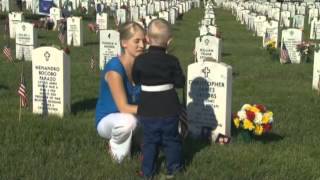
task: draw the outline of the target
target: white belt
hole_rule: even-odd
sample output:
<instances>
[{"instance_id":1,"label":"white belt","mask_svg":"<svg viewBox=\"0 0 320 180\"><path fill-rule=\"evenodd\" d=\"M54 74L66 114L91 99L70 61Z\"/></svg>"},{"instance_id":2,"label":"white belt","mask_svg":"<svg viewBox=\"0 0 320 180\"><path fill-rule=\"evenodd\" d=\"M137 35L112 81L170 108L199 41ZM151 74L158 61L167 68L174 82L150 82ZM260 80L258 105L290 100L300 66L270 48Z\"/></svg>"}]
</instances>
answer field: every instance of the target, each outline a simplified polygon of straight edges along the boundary
<instances>
[{"instance_id":1,"label":"white belt","mask_svg":"<svg viewBox=\"0 0 320 180\"><path fill-rule=\"evenodd\" d=\"M141 89L142 91L151 92L160 92L169 90L174 88L174 85L172 84L164 84L162 85L155 85L149 86L145 85L141 85Z\"/></svg>"}]
</instances>

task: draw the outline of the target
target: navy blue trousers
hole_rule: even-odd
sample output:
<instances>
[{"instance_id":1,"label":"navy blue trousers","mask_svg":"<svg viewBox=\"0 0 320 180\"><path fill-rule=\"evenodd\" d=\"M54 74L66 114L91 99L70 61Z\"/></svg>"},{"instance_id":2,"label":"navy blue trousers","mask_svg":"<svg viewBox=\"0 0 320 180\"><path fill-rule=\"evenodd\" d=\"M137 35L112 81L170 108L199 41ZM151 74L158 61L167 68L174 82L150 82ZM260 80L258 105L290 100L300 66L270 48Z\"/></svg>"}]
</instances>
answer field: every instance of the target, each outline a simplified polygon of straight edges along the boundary
<instances>
[{"instance_id":1,"label":"navy blue trousers","mask_svg":"<svg viewBox=\"0 0 320 180\"><path fill-rule=\"evenodd\" d=\"M180 170L182 167L182 143L180 135L178 131L178 115L173 117L163 118L149 118L139 117L142 124L144 137L143 138L143 145L142 150L143 154L142 169L144 176L153 176L155 172L156 168L156 162L158 155L159 149L162 145L166 159L167 173L171 175L175 172Z\"/></svg>"}]
</instances>

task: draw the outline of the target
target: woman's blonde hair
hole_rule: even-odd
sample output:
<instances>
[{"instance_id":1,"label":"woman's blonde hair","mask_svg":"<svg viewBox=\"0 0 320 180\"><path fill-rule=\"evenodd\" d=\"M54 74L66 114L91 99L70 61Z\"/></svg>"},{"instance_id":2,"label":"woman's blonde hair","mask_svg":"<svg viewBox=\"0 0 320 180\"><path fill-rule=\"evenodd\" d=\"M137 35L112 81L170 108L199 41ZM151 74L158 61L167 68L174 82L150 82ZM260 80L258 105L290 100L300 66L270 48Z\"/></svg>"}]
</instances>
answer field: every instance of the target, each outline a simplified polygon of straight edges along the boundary
<instances>
[{"instance_id":1,"label":"woman's blonde hair","mask_svg":"<svg viewBox=\"0 0 320 180\"><path fill-rule=\"evenodd\" d=\"M136 32L141 31L144 33L145 33L145 31L143 27L139 24L135 22L127 22L123 24L122 24L119 29L120 36L120 40L127 40L131 38Z\"/></svg>"}]
</instances>

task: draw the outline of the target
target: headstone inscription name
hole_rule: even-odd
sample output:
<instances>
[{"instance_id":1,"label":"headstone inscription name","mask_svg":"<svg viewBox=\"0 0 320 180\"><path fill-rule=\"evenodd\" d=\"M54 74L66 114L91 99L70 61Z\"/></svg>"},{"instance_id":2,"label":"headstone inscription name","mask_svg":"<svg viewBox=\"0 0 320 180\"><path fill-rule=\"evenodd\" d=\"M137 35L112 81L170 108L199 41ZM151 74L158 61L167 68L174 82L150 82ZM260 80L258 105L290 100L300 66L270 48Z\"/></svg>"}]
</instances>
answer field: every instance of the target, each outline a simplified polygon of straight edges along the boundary
<instances>
[{"instance_id":1,"label":"headstone inscription name","mask_svg":"<svg viewBox=\"0 0 320 180\"><path fill-rule=\"evenodd\" d=\"M55 48L51 47L40 47L33 50L32 55L33 60L32 61L33 100L33 113L46 115L49 114L53 114L62 117L65 113L70 112L70 62L69 57L65 54L63 50L59 50Z\"/></svg>"},{"instance_id":2,"label":"headstone inscription name","mask_svg":"<svg viewBox=\"0 0 320 180\"><path fill-rule=\"evenodd\" d=\"M231 109L232 87L232 67L223 63L209 62L197 63L199 62L188 65L187 92L187 113L190 133L192 137L201 137L207 139L215 140L219 134L230 136L231 122Z\"/></svg>"},{"instance_id":3,"label":"headstone inscription name","mask_svg":"<svg viewBox=\"0 0 320 180\"><path fill-rule=\"evenodd\" d=\"M37 32L34 28L33 24L25 22L21 22L16 25L16 59L22 60L23 59L27 61L31 61L32 59L32 51L37 45Z\"/></svg>"},{"instance_id":4,"label":"headstone inscription name","mask_svg":"<svg viewBox=\"0 0 320 180\"><path fill-rule=\"evenodd\" d=\"M120 41L120 35L118 31L112 30L101 30L100 33L100 42L99 61L99 65L100 69L103 69L105 64L113 57L118 56L119 56L121 52Z\"/></svg>"},{"instance_id":5,"label":"headstone inscription name","mask_svg":"<svg viewBox=\"0 0 320 180\"><path fill-rule=\"evenodd\" d=\"M76 17L75 16L67 18L67 43L68 45L77 46L82 46L83 44L83 33L82 22L82 18L80 17Z\"/></svg>"}]
</instances>

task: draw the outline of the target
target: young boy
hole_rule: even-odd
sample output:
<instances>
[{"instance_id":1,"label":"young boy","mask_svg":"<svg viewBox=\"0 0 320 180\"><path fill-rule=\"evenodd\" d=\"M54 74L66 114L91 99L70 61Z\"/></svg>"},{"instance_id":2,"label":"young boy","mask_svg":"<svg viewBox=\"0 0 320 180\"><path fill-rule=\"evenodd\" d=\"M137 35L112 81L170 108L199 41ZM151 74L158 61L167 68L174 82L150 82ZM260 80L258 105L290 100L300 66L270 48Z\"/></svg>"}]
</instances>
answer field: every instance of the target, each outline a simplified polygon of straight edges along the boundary
<instances>
[{"instance_id":1,"label":"young boy","mask_svg":"<svg viewBox=\"0 0 320 180\"><path fill-rule=\"evenodd\" d=\"M166 53L166 49L172 39L172 34L170 24L163 19L153 19L148 26L147 35L146 39L150 46L147 52L137 57L134 63L132 73L134 83L141 84L141 90L140 101L138 105L138 116L141 123L142 123L144 136L142 150L143 155L142 166L142 172L144 177L150 178L154 177L156 161L158 154L159 147L162 146L166 157L168 177L173 175L176 171L182 170L182 151L181 138L178 131L178 114L181 108L175 88L182 88L185 83L185 77L180 66L179 61L176 57Z\"/></svg>"}]
</instances>

